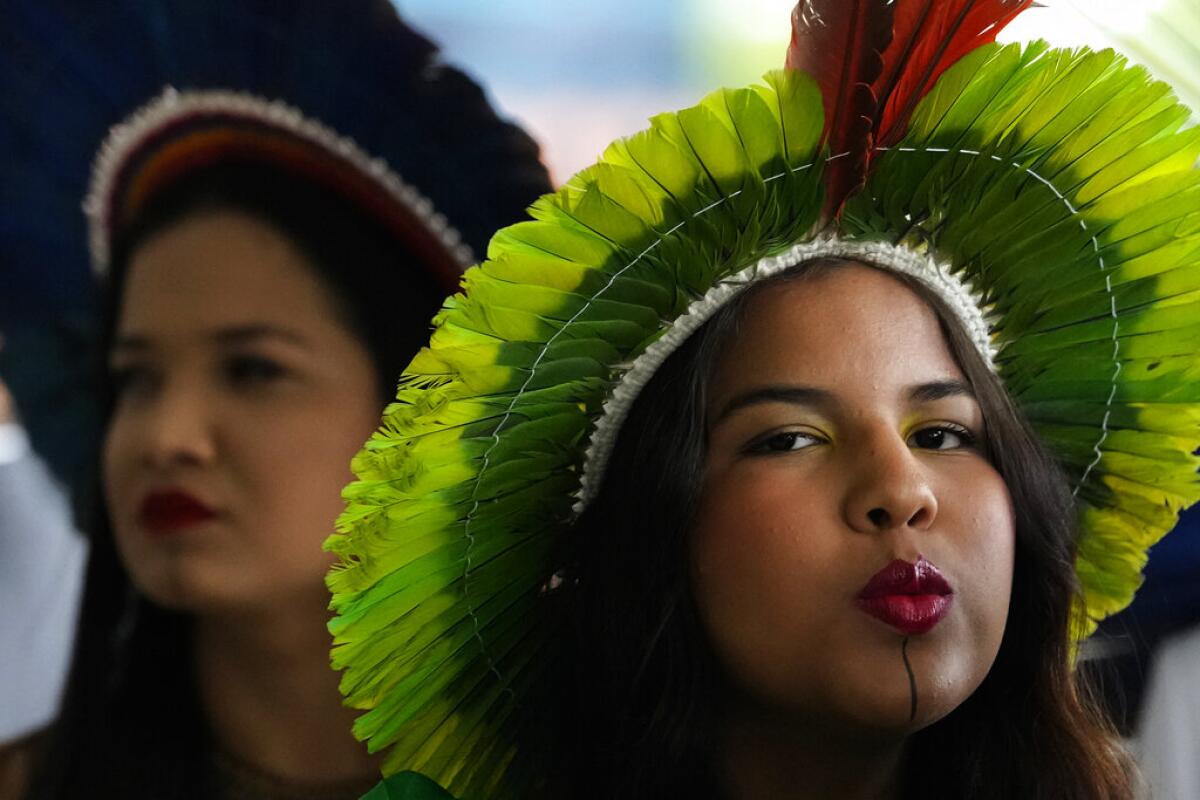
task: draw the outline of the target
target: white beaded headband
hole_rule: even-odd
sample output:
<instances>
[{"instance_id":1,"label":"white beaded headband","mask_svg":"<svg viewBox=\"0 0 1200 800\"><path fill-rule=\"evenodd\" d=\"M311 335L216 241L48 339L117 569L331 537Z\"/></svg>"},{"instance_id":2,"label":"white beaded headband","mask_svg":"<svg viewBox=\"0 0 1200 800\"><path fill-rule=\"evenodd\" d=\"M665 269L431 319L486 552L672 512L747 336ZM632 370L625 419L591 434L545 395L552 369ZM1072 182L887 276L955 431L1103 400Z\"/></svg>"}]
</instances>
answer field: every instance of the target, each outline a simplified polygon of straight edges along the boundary
<instances>
[{"instance_id":1,"label":"white beaded headband","mask_svg":"<svg viewBox=\"0 0 1200 800\"><path fill-rule=\"evenodd\" d=\"M118 180L129 159L157 133L179 120L191 116L222 115L260 124L286 133L342 160L374 184L421 223L463 270L474 263L474 255L459 233L424 195L400 178L382 159L370 156L351 139L341 135L281 100L271 100L249 93L220 90L179 91L167 86L160 95L110 130L94 161L90 186L83 207L89 228L89 245L94 273L104 275L110 267L114 205Z\"/></svg>"},{"instance_id":2,"label":"white beaded headband","mask_svg":"<svg viewBox=\"0 0 1200 800\"><path fill-rule=\"evenodd\" d=\"M641 353L619 379L598 418L585 454L579 496L573 509L577 515L593 500L598 492L619 432L640 392L671 354L720 309L754 284L802 264L825 258L847 258L913 278L935 293L955 315L984 361L994 369L994 353L980 296L931 255L889 242L850 240L831 235L796 245L779 255L765 258L715 284L672 323L670 329Z\"/></svg>"}]
</instances>

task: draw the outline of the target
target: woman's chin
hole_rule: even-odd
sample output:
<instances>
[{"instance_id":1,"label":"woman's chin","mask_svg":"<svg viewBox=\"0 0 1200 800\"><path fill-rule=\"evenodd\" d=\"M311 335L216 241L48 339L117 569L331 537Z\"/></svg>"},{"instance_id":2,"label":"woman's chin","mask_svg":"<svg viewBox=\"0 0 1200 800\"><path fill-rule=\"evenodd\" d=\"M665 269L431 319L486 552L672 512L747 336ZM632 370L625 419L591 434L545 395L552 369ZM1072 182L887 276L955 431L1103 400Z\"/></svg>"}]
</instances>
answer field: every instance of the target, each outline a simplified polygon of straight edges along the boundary
<instances>
[{"instance_id":1,"label":"woman's chin","mask_svg":"<svg viewBox=\"0 0 1200 800\"><path fill-rule=\"evenodd\" d=\"M136 581L135 586L138 592L148 601L161 608L171 611L183 613L202 613L231 605L228 589L222 591L204 583L190 580L185 576L174 574L167 576L156 576L152 579Z\"/></svg>"},{"instance_id":2,"label":"woman's chin","mask_svg":"<svg viewBox=\"0 0 1200 800\"><path fill-rule=\"evenodd\" d=\"M142 596L159 607L176 612L204 615L243 610L254 603L253 595L258 591L227 571L209 568L195 559L164 559L162 564L148 565L132 572L135 587Z\"/></svg>"},{"instance_id":3,"label":"woman's chin","mask_svg":"<svg viewBox=\"0 0 1200 800\"><path fill-rule=\"evenodd\" d=\"M876 740L883 743L901 739L916 732L937 719L927 719L925 711L919 709L914 717L911 696L906 687L903 691L889 687L862 693L851 705L844 706L834 714L828 715L827 719L843 718L846 731L865 741Z\"/></svg>"},{"instance_id":4,"label":"woman's chin","mask_svg":"<svg viewBox=\"0 0 1200 800\"><path fill-rule=\"evenodd\" d=\"M930 664L927 659L915 660L907 664L897 656L896 663L885 669L877 662L868 670L847 670L840 673L840 688L831 699L831 704L820 717L826 720L841 719L847 731L857 736L884 741L904 738L940 721L965 700L976 687L973 683L953 674L946 664Z\"/></svg>"}]
</instances>

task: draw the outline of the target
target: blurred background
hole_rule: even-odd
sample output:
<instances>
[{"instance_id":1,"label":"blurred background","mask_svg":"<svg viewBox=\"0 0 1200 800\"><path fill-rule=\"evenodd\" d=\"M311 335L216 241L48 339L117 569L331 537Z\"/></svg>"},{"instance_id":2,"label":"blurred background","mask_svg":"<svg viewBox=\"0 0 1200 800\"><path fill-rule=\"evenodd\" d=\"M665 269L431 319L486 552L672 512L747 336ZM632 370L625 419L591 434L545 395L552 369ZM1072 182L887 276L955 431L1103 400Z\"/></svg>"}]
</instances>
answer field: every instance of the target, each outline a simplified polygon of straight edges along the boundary
<instances>
[{"instance_id":1,"label":"blurred background","mask_svg":"<svg viewBox=\"0 0 1200 800\"><path fill-rule=\"evenodd\" d=\"M604 3L564 3L551 0L508 0L502 4L483 0L397 0L401 13L443 45L447 60L468 67L490 87L494 99L538 137L554 174L560 182L591 162L611 139L641 129L651 114L688 105L718 86L740 86L757 80L765 71L781 66L790 33L789 16L795 0L610 0ZM1188 0L1043 0L1043 7L1024 12L1001 36L1001 42L1044 38L1057 46L1117 47L1175 86L1185 103L1200 109L1200 2Z\"/></svg>"}]
</instances>

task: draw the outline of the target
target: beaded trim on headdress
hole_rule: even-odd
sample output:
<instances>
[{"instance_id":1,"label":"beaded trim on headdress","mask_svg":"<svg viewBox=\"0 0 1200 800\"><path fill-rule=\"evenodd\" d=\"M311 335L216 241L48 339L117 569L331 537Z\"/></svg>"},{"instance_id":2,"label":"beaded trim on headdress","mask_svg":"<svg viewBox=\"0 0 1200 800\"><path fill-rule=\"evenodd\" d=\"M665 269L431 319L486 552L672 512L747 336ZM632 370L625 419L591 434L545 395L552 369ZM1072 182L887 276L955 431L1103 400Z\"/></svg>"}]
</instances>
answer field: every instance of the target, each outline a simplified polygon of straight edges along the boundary
<instances>
[{"instance_id":1,"label":"beaded trim on headdress","mask_svg":"<svg viewBox=\"0 0 1200 800\"><path fill-rule=\"evenodd\" d=\"M247 93L220 90L204 91L179 91L168 86L163 93L130 116L126 121L112 128L95 159L90 187L83 206L89 225L89 244L94 269L99 275L108 271L114 228L122 199L139 176L143 178L148 166L140 161L149 151L150 159L174 126L196 122L215 125L222 119L241 124L251 124L282 133L341 162L367 180L424 229L459 272L472 264L474 256L459 234L426 197L396 174L383 160L366 154L352 139L343 136L280 100L270 100ZM452 287L457 281L456 276L446 277Z\"/></svg>"}]
</instances>

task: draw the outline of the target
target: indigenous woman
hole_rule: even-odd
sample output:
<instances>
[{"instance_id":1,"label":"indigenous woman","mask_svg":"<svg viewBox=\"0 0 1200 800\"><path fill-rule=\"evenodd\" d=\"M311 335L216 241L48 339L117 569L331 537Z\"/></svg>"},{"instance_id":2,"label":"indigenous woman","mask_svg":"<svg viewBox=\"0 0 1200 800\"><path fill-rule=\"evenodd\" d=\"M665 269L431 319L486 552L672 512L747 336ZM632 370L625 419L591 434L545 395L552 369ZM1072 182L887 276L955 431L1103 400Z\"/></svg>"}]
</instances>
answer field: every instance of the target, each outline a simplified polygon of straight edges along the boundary
<instances>
[{"instance_id":1,"label":"indigenous woman","mask_svg":"<svg viewBox=\"0 0 1200 800\"><path fill-rule=\"evenodd\" d=\"M365 710L355 731L387 754L388 785L470 798L1131 798L1137 773L1074 668L1080 643L1100 618L1126 605L1137 586L1145 551L1200 494L1196 478L1200 389L1194 359L1200 291L1200 139L1167 89L1113 54L993 45L994 34L1029 2L803 2L796 8L788 68L745 90L723 90L609 148L600 162L533 207L534 220L504 230L444 307L430 345L411 363L383 426L363 450L332 547L344 560L328 579L335 593L335 657L349 702Z\"/></svg>"},{"instance_id":2,"label":"indigenous woman","mask_svg":"<svg viewBox=\"0 0 1200 800\"><path fill-rule=\"evenodd\" d=\"M400 371L425 337L438 298L455 285L480 241L463 237L509 221L548 184L534 145L519 129L497 118L474 83L441 62L431 43L401 24L387 5L394 67L404 66L412 94L386 99L412 111L391 133L391 168L324 124L280 100L222 90L169 90L114 129L99 153L87 206L94 263L107 289L103 456L79 638L63 714L51 733L32 797L356 798L379 779L376 762L352 736L328 660L328 595L322 580L333 558L320 548L337 515L351 457L376 425ZM409 172L439 176L421 187L406 181ZM377 291L392 276L403 276L403 291ZM446 135L441 119L453 117L461 136Z\"/></svg>"}]
</instances>

